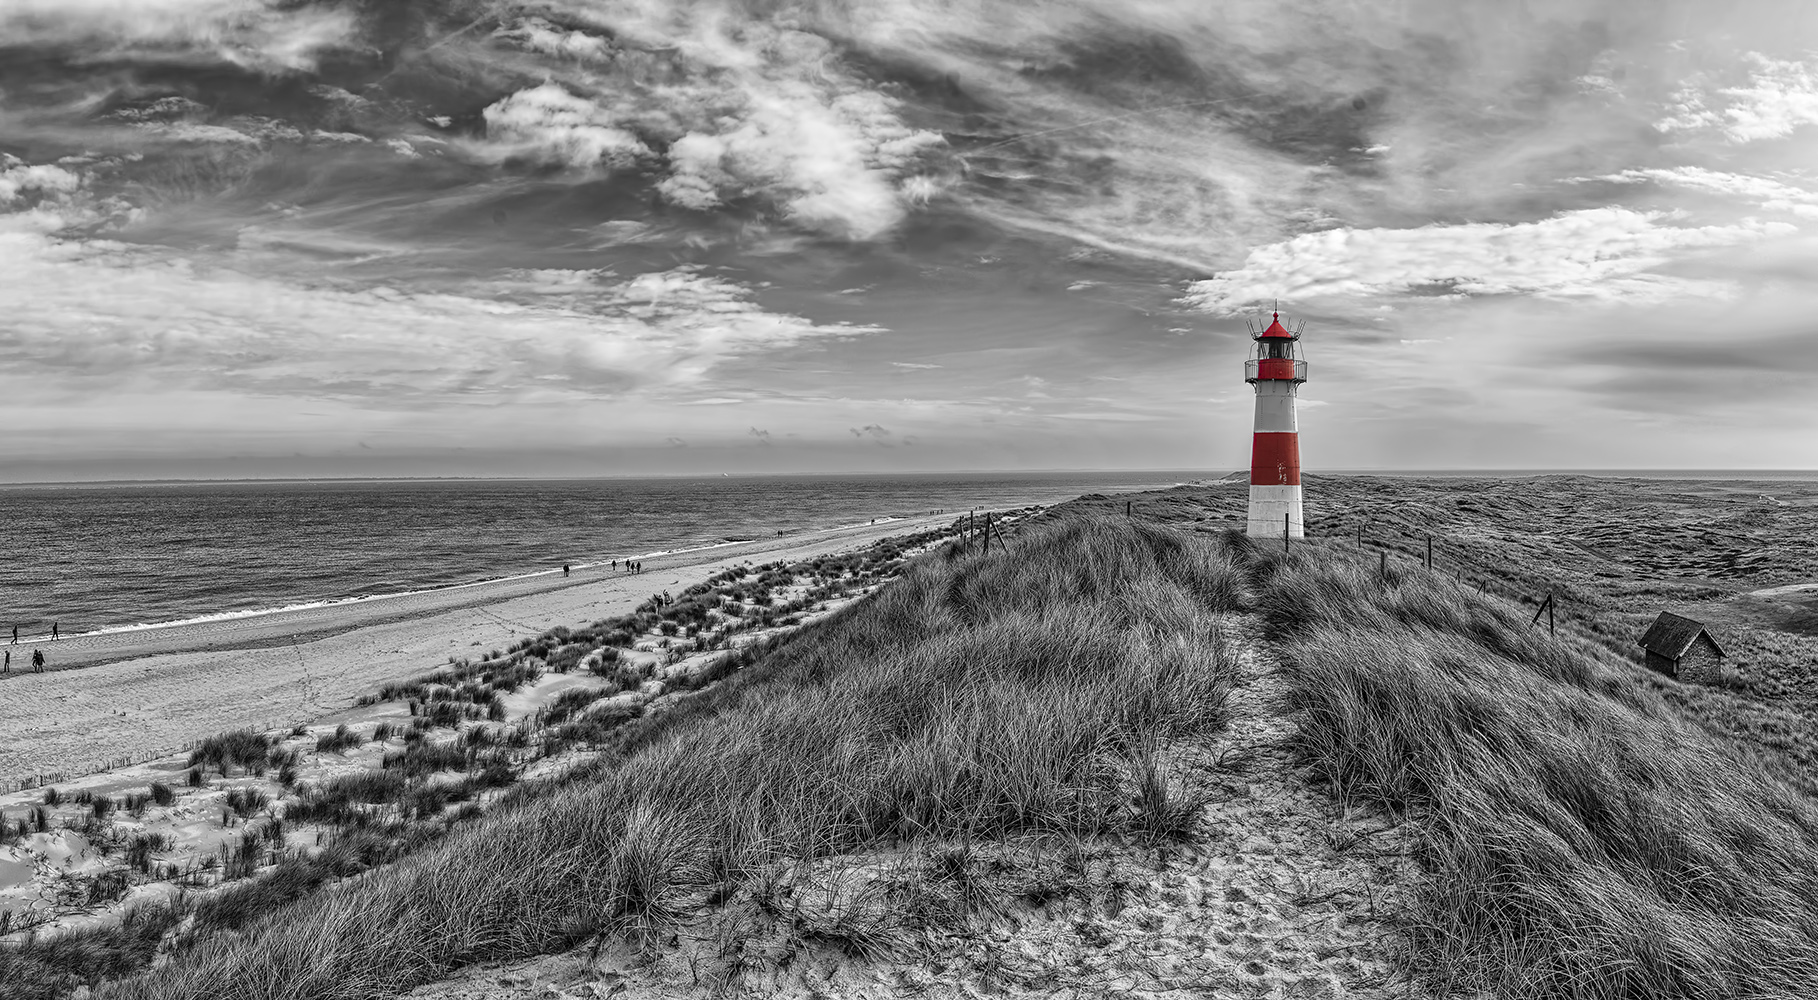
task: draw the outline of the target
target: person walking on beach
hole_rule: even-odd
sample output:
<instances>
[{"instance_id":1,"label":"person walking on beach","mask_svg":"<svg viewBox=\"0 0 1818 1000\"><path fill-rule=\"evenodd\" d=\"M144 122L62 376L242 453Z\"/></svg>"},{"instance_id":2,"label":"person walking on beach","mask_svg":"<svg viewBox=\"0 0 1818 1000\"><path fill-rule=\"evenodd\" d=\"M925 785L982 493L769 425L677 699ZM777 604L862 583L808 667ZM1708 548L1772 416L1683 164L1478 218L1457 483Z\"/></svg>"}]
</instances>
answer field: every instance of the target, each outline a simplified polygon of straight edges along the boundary
<instances>
[{"instance_id":1,"label":"person walking on beach","mask_svg":"<svg viewBox=\"0 0 1818 1000\"><path fill-rule=\"evenodd\" d=\"M563 572L565 578L570 575L570 565L566 563L562 566Z\"/></svg>"},{"instance_id":2,"label":"person walking on beach","mask_svg":"<svg viewBox=\"0 0 1818 1000\"><path fill-rule=\"evenodd\" d=\"M17 644L19 640L19 630L17 625L12 627L12 633L11 644Z\"/></svg>"},{"instance_id":3,"label":"person walking on beach","mask_svg":"<svg viewBox=\"0 0 1818 1000\"><path fill-rule=\"evenodd\" d=\"M54 641L59 638L59 631L57 622L53 622L51 628L51 639Z\"/></svg>"},{"instance_id":4,"label":"person walking on beach","mask_svg":"<svg viewBox=\"0 0 1818 1000\"><path fill-rule=\"evenodd\" d=\"M42 673L44 670L45 658L41 650L34 648L32 656L32 665L35 673Z\"/></svg>"},{"instance_id":5,"label":"person walking on beach","mask_svg":"<svg viewBox=\"0 0 1818 1000\"><path fill-rule=\"evenodd\" d=\"M0 661L0 674L10 673L10 663L11 655L10 650L4 651L4 659Z\"/></svg>"}]
</instances>

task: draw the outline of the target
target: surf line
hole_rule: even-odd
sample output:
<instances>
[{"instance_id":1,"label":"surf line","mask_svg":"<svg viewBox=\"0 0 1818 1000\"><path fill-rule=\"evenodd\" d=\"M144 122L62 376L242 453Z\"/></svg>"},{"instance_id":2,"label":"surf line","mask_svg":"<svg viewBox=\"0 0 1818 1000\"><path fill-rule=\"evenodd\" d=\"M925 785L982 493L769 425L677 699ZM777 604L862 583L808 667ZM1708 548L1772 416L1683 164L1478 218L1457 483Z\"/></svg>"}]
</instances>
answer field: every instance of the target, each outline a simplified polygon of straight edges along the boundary
<instances>
[{"instance_id":1,"label":"surf line","mask_svg":"<svg viewBox=\"0 0 1818 1000\"><path fill-rule=\"evenodd\" d=\"M271 607L220 612L174 620L113 626L64 635L64 643L74 639L103 637L138 632L249 619L292 612L361 604L429 594L435 594L559 575L563 571L558 567L499 577L493 577L453 584L395 592L316 600ZM773 539L743 539L654 551L618 557L617 562L672 556L681 556ZM862 523L809 529L784 538L795 539L844 531L855 531L909 518L879 518L875 526ZM588 569L609 565L611 558L569 564L571 569Z\"/></svg>"}]
</instances>

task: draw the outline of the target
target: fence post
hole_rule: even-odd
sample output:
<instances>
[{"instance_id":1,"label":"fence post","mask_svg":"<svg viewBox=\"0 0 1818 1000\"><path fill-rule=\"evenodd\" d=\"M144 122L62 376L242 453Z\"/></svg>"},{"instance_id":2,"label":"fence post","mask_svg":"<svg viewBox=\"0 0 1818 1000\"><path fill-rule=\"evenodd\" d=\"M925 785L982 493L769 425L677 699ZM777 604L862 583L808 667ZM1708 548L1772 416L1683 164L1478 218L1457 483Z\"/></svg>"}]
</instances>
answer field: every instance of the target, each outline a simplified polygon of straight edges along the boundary
<instances>
[{"instance_id":1,"label":"fence post","mask_svg":"<svg viewBox=\"0 0 1818 1000\"><path fill-rule=\"evenodd\" d=\"M1290 516L1288 512L1284 512L1284 552L1289 551L1290 527Z\"/></svg>"},{"instance_id":2,"label":"fence post","mask_svg":"<svg viewBox=\"0 0 1818 1000\"><path fill-rule=\"evenodd\" d=\"M1380 552L1379 575L1386 575L1387 558L1388 552L1385 549Z\"/></svg>"},{"instance_id":3,"label":"fence post","mask_svg":"<svg viewBox=\"0 0 1818 1000\"><path fill-rule=\"evenodd\" d=\"M984 516L983 529L983 535L984 539L983 552L988 555L990 545L991 527L991 515L988 511Z\"/></svg>"},{"instance_id":4,"label":"fence post","mask_svg":"<svg viewBox=\"0 0 1818 1000\"><path fill-rule=\"evenodd\" d=\"M1129 518L1133 517L1133 501L1126 500L1126 517Z\"/></svg>"},{"instance_id":5,"label":"fence post","mask_svg":"<svg viewBox=\"0 0 1818 1000\"><path fill-rule=\"evenodd\" d=\"M1427 535L1427 544L1426 565L1430 571L1433 567L1433 543L1430 531Z\"/></svg>"}]
</instances>

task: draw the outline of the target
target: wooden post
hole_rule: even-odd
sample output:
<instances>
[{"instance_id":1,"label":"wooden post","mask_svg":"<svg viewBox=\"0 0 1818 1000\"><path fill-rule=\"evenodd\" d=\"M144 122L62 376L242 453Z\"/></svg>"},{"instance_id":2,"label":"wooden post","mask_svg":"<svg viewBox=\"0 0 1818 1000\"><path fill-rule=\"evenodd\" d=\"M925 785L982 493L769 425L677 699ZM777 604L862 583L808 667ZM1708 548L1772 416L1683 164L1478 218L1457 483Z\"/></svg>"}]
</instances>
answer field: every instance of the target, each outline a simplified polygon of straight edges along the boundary
<instances>
[{"instance_id":1,"label":"wooden post","mask_svg":"<svg viewBox=\"0 0 1818 1000\"><path fill-rule=\"evenodd\" d=\"M1290 514L1284 511L1284 552L1289 551L1290 527Z\"/></svg>"},{"instance_id":2,"label":"wooden post","mask_svg":"<svg viewBox=\"0 0 1818 1000\"><path fill-rule=\"evenodd\" d=\"M1554 613L1555 603L1553 595L1550 590L1537 610L1531 625L1537 625L1542 614L1546 614L1548 621L1550 635L1556 635Z\"/></svg>"},{"instance_id":3,"label":"wooden post","mask_svg":"<svg viewBox=\"0 0 1818 1000\"><path fill-rule=\"evenodd\" d=\"M1126 502L1126 514L1127 518L1133 517L1133 502L1128 500Z\"/></svg>"},{"instance_id":4,"label":"wooden post","mask_svg":"<svg viewBox=\"0 0 1818 1000\"><path fill-rule=\"evenodd\" d=\"M1360 520L1356 526L1357 543L1360 549L1363 547L1363 522Z\"/></svg>"},{"instance_id":5,"label":"wooden post","mask_svg":"<svg viewBox=\"0 0 1818 1000\"><path fill-rule=\"evenodd\" d=\"M1387 552L1385 548L1380 554L1379 574L1386 575L1387 557Z\"/></svg>"},{"instance_id":6,"label":"wooden post","mask_svg":"<svg viewBox=\"0 0 1818 1000\"><path fill-rule=\"evenodd\" d=\"M1429 570L1433 569L1433 547L1432 536L1428 532L1427 539L1427 546L1426 563Z\"/></svg>"},{"instance_id":7,"label":"wooden post","mask_svg":"<svg viewBox=\"0 0 1818 1000\"><path fill-rule=\"evenodd\" d=\"M983 549L984 553L988 554L990 545L991 523L991 515L988 511L984 517L983 528L984 544Z\"/></svg>"}]
</instances>

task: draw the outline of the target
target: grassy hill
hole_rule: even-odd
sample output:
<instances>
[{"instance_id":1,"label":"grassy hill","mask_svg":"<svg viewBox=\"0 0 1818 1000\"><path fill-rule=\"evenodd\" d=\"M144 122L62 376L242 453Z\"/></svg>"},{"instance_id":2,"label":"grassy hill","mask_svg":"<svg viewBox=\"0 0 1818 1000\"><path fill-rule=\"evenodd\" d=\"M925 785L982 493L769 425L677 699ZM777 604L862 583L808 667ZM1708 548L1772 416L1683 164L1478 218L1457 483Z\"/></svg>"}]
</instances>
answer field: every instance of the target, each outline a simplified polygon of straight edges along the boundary
<instances>
[{"instance_id":1,"label":"grassy hill","mask_svg":"<svg viewBox=\"0 0 1818 1000\"><path fill-rule=\"evenodd\" d=\"M1307 482L1307 531L1327 545L1351 544L1365 562L1386 553L1394 566L1423 562L1431 540L1436 572L1530 610L1553 594L1559 627L1628 660L1637 656L1636 640L1660 611L1674 611L1708 624L1725 647L1736 678L1723 689L1641 680L1713 731L1764 747L1818 774L1818 590L1772 593L1783 586L1818 582L1818 482L1682 481L1555 476L1512 478L1309 476ZM1149 493L1134 500L1138 516L1152 522L1202 529L1239 526L1247 501L1247 485L1233 482ZM1122 517L1128 497L1084 499L1067 506L1080 512Z\"/></svg>"},{"instance_id":2,"label":"grassy hill","mask_svg":"<svg viewBox=\"0 0 1818 1000\"><path fill-rule=\"evenodd\" d=\"M1035 518L988 554L955 543L919 560L885 590L769 648L719 683L616 730L602 762L468 822L403 860L311 894L237 931L195 943L151 972L101 988L104 998L347 998L395 995L475 966L574 950L566 976L689 993L901 995L963 988L1021 995L1192 990L1220 995L1680 998L1818 996L1818 805L1800 762L1810 722L1795 701L1755 690L1695 691L1646 671L1617 643L1641 568L1604 586L1582 560L1546 570L1544 560L1571 547L1553 536L1486 539L1459 508L1493 506L1468 490L1399 525L1389 569L1349 531L1280 551L1223 530L1240 493L1218 486L1143 497L1126 520L1122 498L1080 501ZM1557 638L1534 626L1516 599L1540 574L1576 598ZM1430 522L1440 538L1441 565L1429 572L1408 558ZM424 995L512 996L491 985ZM1661 582L1671 592L1708 585L1688 576Z\"/></svg>"}]
</instances>

